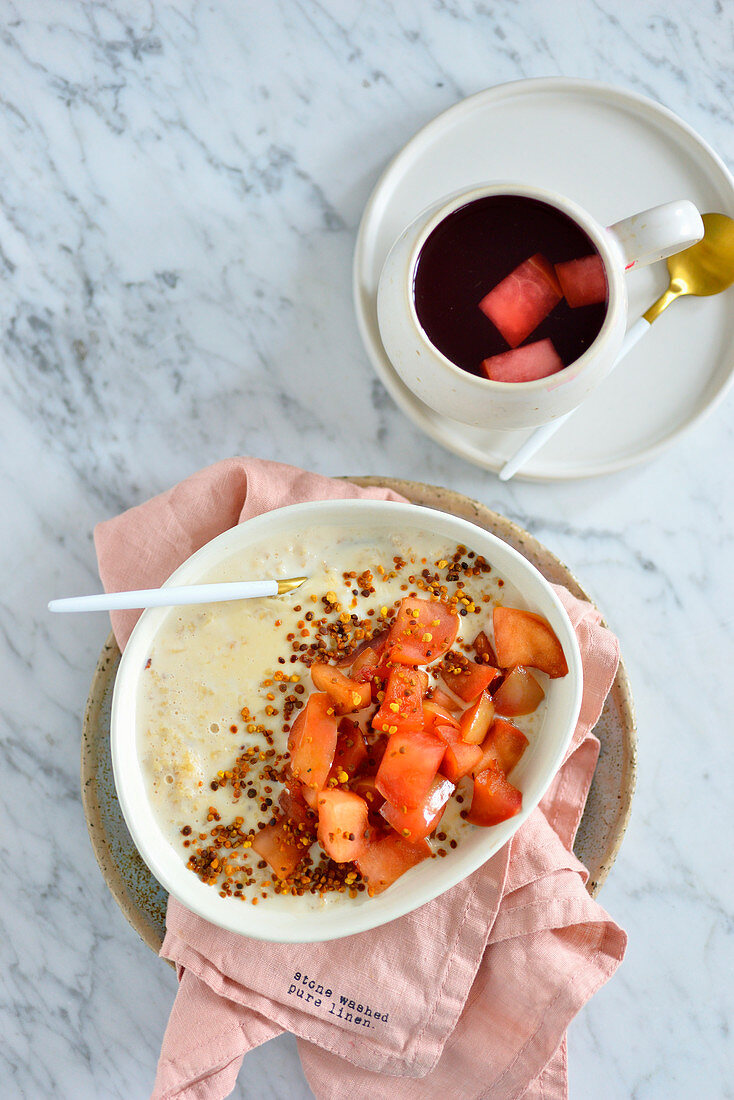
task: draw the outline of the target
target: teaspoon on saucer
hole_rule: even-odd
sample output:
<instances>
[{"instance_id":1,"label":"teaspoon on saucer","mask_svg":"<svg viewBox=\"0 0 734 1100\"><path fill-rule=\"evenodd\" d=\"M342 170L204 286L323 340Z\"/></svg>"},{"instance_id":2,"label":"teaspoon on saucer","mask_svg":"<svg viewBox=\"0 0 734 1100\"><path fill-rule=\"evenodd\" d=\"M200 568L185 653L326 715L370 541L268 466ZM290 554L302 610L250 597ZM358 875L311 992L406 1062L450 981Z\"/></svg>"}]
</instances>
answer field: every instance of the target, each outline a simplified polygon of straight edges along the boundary
<instances>
[{"instance_id":1,"label":"teaspoon on saucer","mask_svg":"<svg viewBox=\"0 0 734 1100\"><path fill-rule=\"evenodd\" d=\"M719 213L703 214L704 236L697 243L670 257L666 261L670 277L668 288L628 330L614 366L616 367L665 309L678 298L686 295L709 296L725 291L734 281L734 219ZM499 479L505 481L511 479L577 409L536 428L498 473Z\"/></svg>"}]
</instances>

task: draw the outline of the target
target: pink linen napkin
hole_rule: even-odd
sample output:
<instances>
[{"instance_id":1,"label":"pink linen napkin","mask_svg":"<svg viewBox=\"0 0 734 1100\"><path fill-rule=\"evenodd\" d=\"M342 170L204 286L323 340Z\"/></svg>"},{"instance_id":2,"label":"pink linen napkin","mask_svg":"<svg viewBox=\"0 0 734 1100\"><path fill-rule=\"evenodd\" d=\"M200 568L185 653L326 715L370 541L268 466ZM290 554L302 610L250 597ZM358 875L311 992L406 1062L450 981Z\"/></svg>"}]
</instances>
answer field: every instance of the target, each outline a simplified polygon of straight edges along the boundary
<instances>
[{"instance_id":1,"label":"pink linen napkin","mask_svg":"<svg viewBox=\"0 0 734 1100\"><path fill-rule=\"evenodd\" d=\"M216 1100L231 1093L244 1053L284 1030L295 1033L305 1074L317 1098L337 1097L347 1088L357 1097L424 1097L444 1095L559 1100L567 1095L565 1030L572 1017L616 968L624 954L627 937L583 889L588 874L571 850L598 756L599 743L591 734L616 672L618 649L615 637L600 625L596 610L558 589L578 635L584 667L584 693L581 713L568 756L539 807L507 845L468 879L413 913L373 931L323 944L279 945L250 940L211 925L169 898L163 955L176 963L180 984L163 1045L153 1097ZM97 527L95 537L101 578L107 590L157 586L189 555L223 530L270 509L305 500L356 497L402 499L389 490L365 489L276 463L236 457L204 470L167 492ZM112 624L121 647L125 644L139 612L114 613Z\"/></svg>"}]
</instances>

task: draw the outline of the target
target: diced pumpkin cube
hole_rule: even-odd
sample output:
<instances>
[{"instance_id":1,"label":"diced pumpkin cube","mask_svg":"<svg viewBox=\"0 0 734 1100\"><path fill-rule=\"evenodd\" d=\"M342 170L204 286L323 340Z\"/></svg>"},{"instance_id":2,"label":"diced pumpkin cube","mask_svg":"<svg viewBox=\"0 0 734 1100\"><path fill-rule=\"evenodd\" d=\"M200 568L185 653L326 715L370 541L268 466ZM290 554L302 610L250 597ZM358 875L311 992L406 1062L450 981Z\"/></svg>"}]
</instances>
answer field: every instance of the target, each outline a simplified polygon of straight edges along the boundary
<instances>
[{"instance_id":1,"label":"diced pumpkin cube","mask_svg":"<svg viewBox=\"0 0 734 1100\"><path fill-rule=\"evenodd\" d=\"M364 852L354 861L366 885L370 896L376 895L384 891L401 876L410 869L431 856L431 848L424 839L414 844L393 832L385 837L369 842Z\"/></svg>"},{"instance_id":2,"label":"diced pumpkin cube","mask_svg":"<svg viewBox=\"0 0 734 1100\"><path fill-rule=\"evenodd\" d=\"M459 617L455 611L442 601L406 597L402 601L388 638L390 661L411 666L430 663L442 656L450 647L458 633Z\"/></svg>"},{"instance_id":3,"label":"diced pumpkin cube","mask_svg":"<svg viewBox=\"0 0 734 1100\"><path fill-rule=\"evenodd\" d=\"M369 838L368 809L366 802L356 793L337 789L325 789L318 794L318 824L317 839L327 855L337 863L354 861L365 849Z\"/></svg>"},{"instance_id":4,"label":"diced pumpkin cube","mask_svg":"<svg viewBox=\"0 0 734 1100\"><path fill-rule=\"evenodd\" d=\"M482 369L488 379L499 382L520 383L534 381L554 374L563 369L564 365L550 338L546 338L490 357L482 361Z\"/></svg>"},{"instance_id":5,"label":"diced pumpkin cube","mask_svg":"<svg viewBox=\"0 0 734 1100\"><path fill-rule=\"evenodd\" d=\"M608 287L603 262L599 254L595 254L585 257L556 264L555 272L567 303L572 308L606 302L608 294Z\"/></svg>"},{"instance_id":6,"label":"diced pumpkin cube","mask_svg":"<svg viewBox=\"0 0 734 1100\"><path fill-rule=\"evenodd\" d=\"M511 668L519 665L532 667L547 673L552 679L568 674L568 667L561 644L547 620L539 615L525 610L507 607L494 607L493 616L495 647L501 668Z\"/></svg>"},{"instance_id":7,"label":"diced pumpkin cube","mask_svg":"<svg viewBox=\"0 0 734 1100\"><path fill-rule=\"evenodd\" d=\"M492 289L479 303L479 307L500 332L511 348L516 348L528 337L561 299L562 293L552 265L539 252L522 263Z\"/></svg>"},{"instance_id":8,"label":"diced pumpkin cube","mask_svg":"<svg viewBox=\"0 0 734 1100\"><path fill-rule=\"evenodd\" d=\"M337 714L342 715L363 709L371 704L372 699L370 684L349 678L336 666L315 662L310 669L311 677L317 690L328 694L333 703Z\"/></svg>"},{"instance_id":9,"label":"diced pumpkin cube","mask_svg":"<svg viewBox=\"0 0 734 1100\"><path fill-rule=\"evenodd\" d=\"M472 744L480 744L487 735L494 716L494 707L491 697L484 691L478 700L463 713L460 720L461 736L464 742Z\"/></svg>"},{"instance_id":10,"label":"diced pumpkin cube","mask_svg":"<svg viewBox=\"0 0 734 1100\"><path fill-rule=\"evenodd\" d=\"M446 806L454 790L454 783L447 778L437 776L425 797L419 805L413 808L398 806L386 801L381 808L380 813L399 835L408 840L415 841L425 838L434 831L442 817Z\"/></svg>"},{"instance_id":11,"label":"diced pumpkin cube","mask_svg":"<svg viewBox=\"0 0 734 1100\"><path fill-rule=\"evenodd\" d=\"M444 742L432 734L421 731L407 734L397 733L391 736L376 777L376 786L386 799L396 805L413 808L423 801L436 775L445 751Z\"/></svg>"},{"instance_id":12,"label":"diced pumpkin cube","mask_svg":"<svg viewBox=\"0 0 734 1100\"><path fill-rule=\"evenodd\" d=\"M513 717L529 714L536 710L538 706L545 696L545 692L535 677L525 667L517 666L507 674L502 683L493 696L495 710L497 714Z\"/></svg>"},{"instance_id":13,"label":"diced pumpkin cube","mask_svg":"<svg viewBox=\"0 0 734 1100\"><path fill-rule=\"evenodd\" d=\"M505 774L509 775L522 756L529 742L525 735L517 727L501 718L496 718L492 724L489 734L480 747L481 751L481 757L473 767L473 771L477 774L485 769L493 762L497 763Z\"/></svg>"},{"instance_id":14,"label":"diced pumpkin cube","mask_svg":"<svg viewBox=\"0 0 734 1100\"><path fill-rule=\"evenodd\" d=\"M268 863L275 874L281 879L285 879L292 875L301 860L308 853L309 843L298 843L289 824L283 820L265 826L253 837L252 850Z\"/></svg>"},{"instance_id":15,"label":"diced pumpkin cube","mask_svg":"<svg viewBox=\"0 0 734 1100\"><path fill-rule=\"evenodd\" d=\"M311 693L303 712L303 718L295 722L291 731L292 742L290 768L291 774L308 786L318 790L322 789L326 781L333 762L337 738L337 720L334 710L334 703L326 693Z\"/></svg>"},{"instance_id":16,"label":"diced pumpkin cube","mask_svg":"<svg viewBox=\"0 0 734 1100\"><path fill-rule=\"evenodd\" d=\"M498 824L518 814L522 807L522 793L509 783L503 771L496 762L492 761L487 768L475 775L472 801L467 819L471 824L488 827Z\"/></svg>"}]
</instances>

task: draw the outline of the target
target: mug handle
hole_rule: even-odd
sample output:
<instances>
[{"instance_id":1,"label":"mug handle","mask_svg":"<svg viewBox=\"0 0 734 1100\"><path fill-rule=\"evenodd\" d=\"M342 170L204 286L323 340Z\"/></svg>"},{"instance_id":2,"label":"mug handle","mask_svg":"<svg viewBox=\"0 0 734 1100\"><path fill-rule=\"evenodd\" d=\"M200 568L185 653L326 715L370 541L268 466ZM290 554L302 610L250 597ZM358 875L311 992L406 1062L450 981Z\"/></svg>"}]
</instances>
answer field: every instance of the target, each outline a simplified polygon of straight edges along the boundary
<instances>
[{"instance_id":1,"label":"mug handle","mask_svg":"<svg viewBox=\"0 0 734 1100\"><path fill-rule=\"evenodd\" d=\"M606 229L615 240L622 254L625 271L650 264L681 251L700 240L705 232L700 213L692 202L685 200L676 200L648 209L618 222Z\"/></svg>"}]
</instances>

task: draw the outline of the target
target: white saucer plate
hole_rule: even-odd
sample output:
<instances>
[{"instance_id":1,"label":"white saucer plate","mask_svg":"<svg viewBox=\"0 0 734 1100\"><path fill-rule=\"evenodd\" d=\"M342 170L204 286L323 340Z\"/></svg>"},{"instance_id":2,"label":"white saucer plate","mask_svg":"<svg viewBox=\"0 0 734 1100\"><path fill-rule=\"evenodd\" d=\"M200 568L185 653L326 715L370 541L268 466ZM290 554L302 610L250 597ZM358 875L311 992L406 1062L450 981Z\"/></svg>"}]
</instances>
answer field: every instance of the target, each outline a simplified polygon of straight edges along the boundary
<instances>
[{"instance_id":1,"label":"white saucer plate","mask_svg":"<svg viewBox=\"0 0 734 1100\"><path fill-rule=\"evenodd\" d=\"M677 198L690 198L703 213L717 211L734 217L734 179L719 157L695 131L663 106L635 93L594 82L562 78L512 82L476 94L438 116L403 147L381 176L368 202L359 228L354 263L354 296L358 322L368 355L382 383L405 414L435 441L478 466L497 472L529 433L492 431L468 427L431 410L404 385L386 356L377 327L376 294L380 272L390 247L406 226L427 206L451 191L496 179L509 179L553 189L577 201L605 225L638 211ZM517 476L537 480L564 480L612 473L653 457L711 410L723 397L734 376L734 290L706 299L687 298L672 305L615 371ZM668 278L664 262L629 274L630 324L664 291Z\"/></svg>"}]
</instances>

